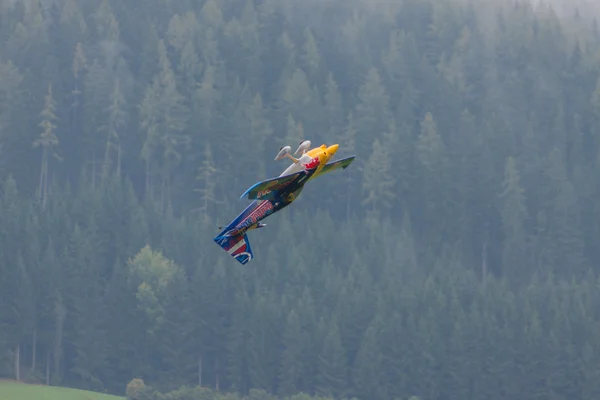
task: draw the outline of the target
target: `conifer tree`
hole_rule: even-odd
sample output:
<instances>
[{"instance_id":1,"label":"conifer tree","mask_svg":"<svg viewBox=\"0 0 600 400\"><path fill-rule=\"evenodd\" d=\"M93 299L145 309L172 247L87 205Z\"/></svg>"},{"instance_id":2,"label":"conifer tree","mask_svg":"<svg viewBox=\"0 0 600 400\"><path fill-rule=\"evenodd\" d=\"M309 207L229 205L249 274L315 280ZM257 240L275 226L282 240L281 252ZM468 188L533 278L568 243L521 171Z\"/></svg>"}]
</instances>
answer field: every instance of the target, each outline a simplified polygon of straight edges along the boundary
<instances>
[{"instance_id":1,"label":"conifer tree","mask_svg":"<svg viewBox=\"0 0 600 400\"><path fill-rule=\"evenodd\" d=\"M379 137L387 130L390 119L390 103L389 96L384 86L378 70L374 68L370 68L365 78L364 82L360 87L358 94L359 102L356 107L355 113L357 130L357 149L363 149L370 147L366 144ZM363 156L365 151L358 153Z\"/></svg>"},{"instance_id":2,"label":"conifer tree","mask_svg":"<svg viewBox=\"0 0 600 400\"><path fill-rule=\"evenodd\" d=\"M299 392L304 389L301 384L305 367L302 362L302 332L301 323L298 315L295 310L291 310L287 317L286 326L282 339L282 343L284 347L281 360L281 364L279 376L279 385L278 390L280 394L284 396Z\"/></svg>"},{"instance_id":3,"label":"conifer tree","mask_svg":"<svg viewBox=\"0 0 600 400\"><path fill-rule=\"evenodd\" d=\"M122 130L126 125L127 121L126 102L125 98L121 90L119 77L117 77L114 84L114 88L110 99L111 103L108 109L108 123L106 127L106 141L104 157L103 174L103 179L107 178L109 173L110 167L113 162L111 154L117 153L114 156L116 159L114 172L119 178L121 174L122 148L120 134Z\"/></svg>"},{"instance_id":4,"label":"conifer tree","mask_svg":"<svg viewBox=\"0 0 600 400\"><path fill-rule=\"evenodd\" d=\"M52 94L52 85L49 84L47 93L45 97L44 107L41 113L42 120L39 125L42 129L42 133L33 143L34 148L38 147L42 147L42 154L40 174L38 190L38 196L45 209L48 193L49 169L49 163L51 155L60 161L57 151L59 141L56 132L57 127L55 124L58 118L55 114L56 104Z\"/></svg>"},{"instance_id":5,"label":"conifer tree","mask_svg":"<svg viewBox=\"0 0 600 400\"><path fill-rule=\"evenodd\" d=\"M391 157L387 150L377 138L372 145L373 151L365 166L363 182L363 189L367 192L367 196L363 202L366 205L373 211L384 210L389 210L394 196L393 188L394 184L394 180L392 174Z\"/></svg>"},{"instance_id":6,"label":"conifer tree","mask_svg":"<svg viewBox=\"0 0 600 400\"><path fill-rule=\"evenodd\" d=\"M324 396L330 396L336 398L343 398L347 389L345 386L348 378L347 371L347 362L344 349L343 349L336 320L332 319L328 327L326 335L323 341L318 362L317 383L317 392Z\"/></svg>"},{"instance_id":7,"label":"conifer tree","mask_svg":"<svg viewBox=\"0 0 600 400\"><path fill-rule=\"evenodd\" d=\"M505 175L501 197L503 201L502 216L502 224L505 237L502 256L504 275L509 279L516 281L521 281L525 278L524 273L526 266L524 262L527 258L528 248L528 237L525 222L528 215L526 207L524 191L520 184L520 178L514 158L510 157L506 160Z\"/></svg>"},{"instance_id":8,"label":"conifer tree","mask_svg":"<svg viewBox=\"0 0 600 400\"><path fill-rule=\"evenodd\" d=\"M202 212L206 218L209 214L212 206L220 203L216 196L216 184L218 176L218 170L214 163L212 151L209 143L206 143L204 149L203 162L196 179L200 181L201 187L193 190L201 194L200 195L201 207L197 210Z\"/></svg>"}]
</instances>

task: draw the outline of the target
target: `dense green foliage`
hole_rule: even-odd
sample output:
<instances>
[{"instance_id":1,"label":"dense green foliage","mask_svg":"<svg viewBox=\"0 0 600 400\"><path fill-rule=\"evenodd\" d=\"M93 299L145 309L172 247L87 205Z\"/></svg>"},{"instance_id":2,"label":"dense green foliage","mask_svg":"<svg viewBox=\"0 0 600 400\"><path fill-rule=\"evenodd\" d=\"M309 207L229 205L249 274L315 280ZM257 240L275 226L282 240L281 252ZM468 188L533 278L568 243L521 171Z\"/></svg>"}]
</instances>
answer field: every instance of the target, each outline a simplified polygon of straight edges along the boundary
<instances>
[{"instance_id":1,"label":"dense green foliage","mask_svg":"<svg viewBox=\"0 0 600 400\"><path fill-rule=\"evenodd\" d=\"M247 394L255 388L283 397L299 393L375 400L415 396L424 399L598 398L600 394L600 297L597 278L600 264L600 34L596 25L576 15L572 21L560 21L550 8L443 1L218 0L76 1L1 1L0 11L0 375L121 394L134 376L165 392L188 384ZM286 165L271 161L282 144L296 145L302 139L341 146L337 156L358 155L351 168L312 181L295 204L267 220L269 227L249 234L256 258L244 268L211 241L219 224L227 223L248 203L237 198L251 183L280 173Z\"/></svg>"},{"instance_id":2,"label":"dense green foliage","mask_svg":"<svg viewBox=\"0 0 600 400\"><path fill-rule=\"evenodd\" d=\"M145 384L141 379L135 378L127 385L126 392L126 400L279 400L332 400L332 398L318 395L312 396L303 393L299 393L288 396L277 396L270 394L263 389L250 389L247 395L242 395L232 392L220 393L205 387L195 386L196 387L183 386L177 389L169 391L165 393ZM413 396L410 400L420 400Z\"/></svg>"}]
</instances>

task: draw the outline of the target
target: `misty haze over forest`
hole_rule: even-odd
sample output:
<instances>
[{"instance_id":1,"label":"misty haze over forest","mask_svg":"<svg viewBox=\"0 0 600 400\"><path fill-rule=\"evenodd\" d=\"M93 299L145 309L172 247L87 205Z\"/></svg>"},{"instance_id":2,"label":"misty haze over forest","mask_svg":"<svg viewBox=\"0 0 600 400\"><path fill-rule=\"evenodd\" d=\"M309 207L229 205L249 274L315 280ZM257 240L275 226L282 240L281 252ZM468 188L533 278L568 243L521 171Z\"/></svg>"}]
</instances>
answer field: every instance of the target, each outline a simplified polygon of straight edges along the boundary
<instances>
[{"instance_id":1,"label":"misty haze over forest","mask_svg":"<svg viewBox=\"0 0 600 400\"><path fill-rule=\"evenodd\" d=\"M439 400L456 399L598 399L600 395L600 205L600 35L593 3L556 3L556 9L506 1L430 0L367 1L363 0L147 0L143 3L115 0L0 1L0 378L124 395L130 400L275 399ZM289 164L272 160L282 145L296 146L307 138L314 145L339 143L336 159L355 154L353 165L309 182L293 205L266 219L267 227L248 234L256 258L242 267L211 239L249 203L239 195L256 182L279 175Z\"/></svg>"}]
</instances>

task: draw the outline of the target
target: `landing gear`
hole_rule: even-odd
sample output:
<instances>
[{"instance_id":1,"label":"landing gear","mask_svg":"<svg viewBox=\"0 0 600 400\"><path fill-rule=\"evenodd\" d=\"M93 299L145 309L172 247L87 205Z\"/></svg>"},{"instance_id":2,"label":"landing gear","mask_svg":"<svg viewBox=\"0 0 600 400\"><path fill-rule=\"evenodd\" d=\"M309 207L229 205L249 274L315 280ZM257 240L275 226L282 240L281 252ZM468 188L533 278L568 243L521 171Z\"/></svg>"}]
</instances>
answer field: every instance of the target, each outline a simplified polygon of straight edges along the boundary
<instances>
[{"instance_id":1,"label":"landing gear","mask_svg":"<svg viewBox=\"0 0 600 400\"><path fill-rule=\"evenodd\" d=\"M285 146L280 148L279 152L275 158L275 161L280 160L287 157L291 159L295 164L299 160L290 155L291 150L291 146Z\"/></svg>"},{"instance_id":2,"label":"landing gear","mask_svg":"<svg viewBox=\"0 0 600 400\"><path fill-rule=\"evenodd\" d=\"M306 140L300 143L298 148L294 154L298 155L302 155L304 154L310 149L311 143L309 140Z\"/></svg>"}]
</instances>

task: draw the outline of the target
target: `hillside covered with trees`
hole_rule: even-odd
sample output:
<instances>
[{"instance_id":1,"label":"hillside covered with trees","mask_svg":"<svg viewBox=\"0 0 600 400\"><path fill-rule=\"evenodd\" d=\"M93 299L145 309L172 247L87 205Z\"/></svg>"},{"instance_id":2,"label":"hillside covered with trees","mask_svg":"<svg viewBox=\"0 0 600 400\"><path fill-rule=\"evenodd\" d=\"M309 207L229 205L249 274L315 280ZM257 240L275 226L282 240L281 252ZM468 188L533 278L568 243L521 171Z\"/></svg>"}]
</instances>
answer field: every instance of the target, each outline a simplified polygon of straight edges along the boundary
<instances>
[{"instance_id":1,"label":"hillside covered with trees","mask_svg":"<svg viewBox=\"0 0 600 400\"><path fill-rule=\"evenodd\" d=\"M548 6L533 7L527 3L436 0L365 1L361 0L148 0L144 1L0 0L0 376L124 395L127 384L136 377L162 393L197 385L254 399L298 395L366 399L474 399L557 398L598 399L600 393L600 34L597 24L581 12L562 20ZM303 139L340 146L337 156L357 155L351 167L312 181L293 205L266 220L268 226L249 235L256 259L242 267L212 241L218 226L228 222L249 203L238 196L255 182L279 174L287 165L272 160L282 144L294 147Z\"/></svg>"}]
</instances>

